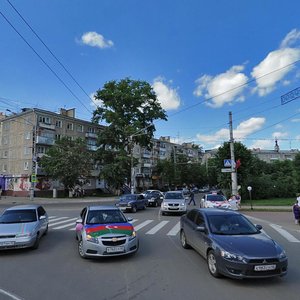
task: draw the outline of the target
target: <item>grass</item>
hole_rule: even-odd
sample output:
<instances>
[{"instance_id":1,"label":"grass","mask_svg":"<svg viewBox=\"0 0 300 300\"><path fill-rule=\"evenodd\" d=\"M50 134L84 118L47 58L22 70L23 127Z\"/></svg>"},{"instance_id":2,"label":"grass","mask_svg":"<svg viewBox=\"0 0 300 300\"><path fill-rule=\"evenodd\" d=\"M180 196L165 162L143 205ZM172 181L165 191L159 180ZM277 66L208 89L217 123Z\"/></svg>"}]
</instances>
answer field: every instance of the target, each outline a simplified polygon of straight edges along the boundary
<instances>
[{"instance_id":1,"label":"grass","mask_svg":"<svg viewBox=\"0 0 300 300\"><path fill-rule=\"evenodd\" d=\"M252 200L252 205L255 206L292 206L296 201L296 199L294 198L276 198L272 199L268 199L256 200ZM242 200L241 204L244 205L251 205L251 201L249 200Z\"/></svg>"}]
</instances>

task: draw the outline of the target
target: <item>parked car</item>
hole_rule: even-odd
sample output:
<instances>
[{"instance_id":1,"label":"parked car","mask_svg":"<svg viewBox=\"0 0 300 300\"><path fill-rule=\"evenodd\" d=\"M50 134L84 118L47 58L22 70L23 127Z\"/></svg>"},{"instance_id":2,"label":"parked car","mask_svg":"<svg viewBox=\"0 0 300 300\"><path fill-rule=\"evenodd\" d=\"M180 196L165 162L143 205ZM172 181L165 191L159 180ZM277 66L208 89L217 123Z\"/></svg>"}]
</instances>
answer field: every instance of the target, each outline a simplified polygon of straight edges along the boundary
<instances>
[{"instance_id":1,"label":"parked car","mask_svg":"<svg viewBox=\"0 0 300 300\"><path fill-rule=\"evenodd\" d=\"M186 200L182 191L169 191L165 193L164 199L161 205L161 211L162 215L164 215L168 213L178 213L182 214L186 213L187 209L187 207Z\"/></svg>"},{"instance_id":2,"label":"parked car","mask_svg":"<svg viewBox=\"0 0 300 300\"><path fill-rule=\"evenodd\" d=\"M78 241L78 249L79 255L83 258L109 256L119 256L134 253L138 250L139 244L138 238L133 226L125 216L119 209L114 206L87 206L80 212L80 217L76 222L76 238Z\"/></svg>"},{"instance_id":3,"label":"parked car","mask_svg":"<svg viewBox=\"0 0 300 300\"><path fill-rule=\"evenodd\" d=\"M277 242L261 231L262 225L255 225L243 215L235 211L215 209L194 209L189 211L186 215L182 216L180 222L180 239L183 248L187 248L192 247L207 260L208 268L212 276L217 277L224 275L233 278L257 278L283 276L287 274L288 264L288 259L284 250Z\"/></svg>"},{"instance_id":4,"label":"parked car","mask_svg":"<svg viewBox=\"0 0 300 300\"><path fill-rule=\"evenodd\" d=\"M150 193L148 193L146 194L146 198L148 202L148 206L156 206L154 207L160 206L163 200L164 196L165 195L161 192L155 190Z\"/></svg>"},{"instance_id":5,"label":"parked car","mask_svg":"<svg viewBox=\"0 0 300 300\"><path fill-rule=\"evenodd\" d=\"M230 205L225 196L224 195L220 195L216 193L211 193L209 194L205 194L204 196L200 201L200 207L203 208L217 208L230 209Z\"/></svg>"},{"instance_id":6,"label":"parked car","mask_svg":"<svg viewBox=\"0 0 300 300\"><path fill-rule=\"evenodd\" d=\"M39 243L42 236L47 234L48 230L48 216L45 210L42 206L38 205L19 205L8 208L4 211L0 217L0 249L3 250L9 249L28 248L36 249L39 247Z\"/></svg>"},{"instance_id":7,"label":"parked car","mask_svg":"<svg viewBox=\"0 0 300 300\"><path fill-rule=\"evenodd\" d=\"M123 211L130 211L134 213L138 210L142 209L146 209L146 207L148 204L148 200L141 194L125 194L121 196L118 203L116 203L116 206L120 208Z\"/></svg>"},{"instance_id":8,"label":"parked car","mask_svg":"<svg viewBox=\"0 0 300 300\"><path fill-rule=\"evenodd\" d=\"M146 199L147 195L148 195L154 192L157 192L163 194L160 190L150 189L148 190L147 190L140 194L142 194Z\"/></svg>"}]
</instances>

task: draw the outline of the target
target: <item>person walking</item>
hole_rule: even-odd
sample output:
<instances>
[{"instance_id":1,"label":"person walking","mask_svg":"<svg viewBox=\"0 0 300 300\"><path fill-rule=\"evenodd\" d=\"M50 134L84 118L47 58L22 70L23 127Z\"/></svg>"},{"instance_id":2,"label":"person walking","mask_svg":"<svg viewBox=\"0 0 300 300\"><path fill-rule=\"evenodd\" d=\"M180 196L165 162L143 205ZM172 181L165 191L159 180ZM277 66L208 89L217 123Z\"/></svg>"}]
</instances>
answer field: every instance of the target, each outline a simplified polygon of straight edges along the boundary
<instances>
[{"instance_id":1,"label":"person walking","mask_svg":"<svg viewBox=\"0 0 300 300\"><path fill-rule=\"evenodd\" d=\"M196 205L194 197L194 193L191 189L190 191L190 200L188 204L189 206L193 201L194 207Z\"/></svg>"},{"instance_id":2,"label":"person walking","mask_svg":"<svg viewBox=\"0 0 300 300\"><path fill-rule=\"evenodd\" d=\"M299 224L300 218L300 201L296 201L296 202L293 206L293 211L295 220L295 224Z\"/></svg>"}]
</instances>

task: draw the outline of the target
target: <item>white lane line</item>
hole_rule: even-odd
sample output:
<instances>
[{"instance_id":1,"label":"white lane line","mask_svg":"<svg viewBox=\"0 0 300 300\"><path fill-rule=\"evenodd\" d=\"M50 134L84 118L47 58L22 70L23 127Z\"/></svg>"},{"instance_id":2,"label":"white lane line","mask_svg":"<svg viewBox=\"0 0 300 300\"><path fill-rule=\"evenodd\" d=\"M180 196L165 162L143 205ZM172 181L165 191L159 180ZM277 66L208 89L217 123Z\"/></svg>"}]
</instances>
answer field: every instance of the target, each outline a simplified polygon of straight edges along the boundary
<instances>
[{"instance_id":1,"label":"white lane line","mask_svg":"<svg viewBox=\"0 0 300 300\"><path fill-rule=\"evenodd\" d=\"M2 289L0 289L0 294L6 295L7 296L11 298L11 299L18 300L22 300L22 298L18 297L15 295Z\"/></svg>"},{"instance_id":2,"label":"white lane line","mask_svg":"<svg viewBox=\"0 0 300 300\"><path fill-rule=\"evenodd\" d=\"M73 221L72 223L70 223L56 227L55 227L51 229L56 230L66 228L72 226L73 229L74 227L75 229L76 225Z\"/></svg>"},{"instance_id":3,"label":"white lane line","mask_svg":"<svg viewBox=\"0 0 300 300\"><path fill-rule=\"evenodd\" d=\"M69 222L73 222L73 224L74 224L73 220L74 221L78 218L68 218L67 220L63 220L58 222L51 223L50 222L49 227L51 227L65 223Z\"/></svg>"},{"instance_id":4,"label":"white lane line","mask_svg":"<svg viewBox=\"0 0 300 300\"><path fill-rule=\"evenodd\" d=\"M156 233L157 232L162 228L168 223L170 222L168 221L162 221L154 227L152 229L145 233L147 234L151 234L151 235Z\"/></svg>"},{"instance_id":5,"label":"white lane line","mask_svg":"<svg viewBox=\"0 0 300 300\"><path fill-rule=\"evenodd\" d=\"M152 222L154 221L152 220L147 220L138 225L134 227L136 231L137 231L142 228L146 226Z\"/></svg>"},{"instance_id":6,"label":"white lane line","mask_svg":"<svg viewBox=\"0 0 300 300\"><path fill-rule=\"evenodd\" d=\"M48 219L52 219L56 218L56 216L49 216Z\"/></svg>"},{"instance_id":7,"label":"white lane line","mask_svg":"<svg viewBox=\"0 0 300 300\"><path fill-rule=\"evenodd\" d=\"M58 218L49 220L50 224L51 223L61 220L68 219L68 217L60 217Z\"/></svg>"},{"instance_id":8,"label":"white lane line","mask_svg":"<svg viewBox=\"0 0 300 300\"><path fill-rule=\"evenodd\" d=\"M179 222L166 234L169 236L176 236L180 230L180 222Z\"/></svg>"},{"instance_id":9,"label":"white lane line","mask_svg":"<svg viewBox=\"0 0 300 300\"><path fill-rule=\"evenodd\" d=\"M278 232L286 239L290 242L299 243L300 243L300 241L297 239L292 235L290 233L283 229L282 228L281 226L274 224L270 224L271 227Z\"/></svg>"}]
</instances>

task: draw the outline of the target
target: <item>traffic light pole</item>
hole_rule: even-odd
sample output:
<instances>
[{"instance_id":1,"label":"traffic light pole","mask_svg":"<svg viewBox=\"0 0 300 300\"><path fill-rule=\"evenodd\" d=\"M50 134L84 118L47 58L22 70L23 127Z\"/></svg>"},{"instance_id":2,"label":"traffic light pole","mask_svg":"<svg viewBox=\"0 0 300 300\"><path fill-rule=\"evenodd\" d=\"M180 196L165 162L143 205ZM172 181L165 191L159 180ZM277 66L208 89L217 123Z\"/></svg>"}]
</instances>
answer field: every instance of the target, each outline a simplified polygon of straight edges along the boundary
<instances>
[{"instance_id":1,"label":"traffic light pole","mask_svg":"<svg viewBox=\"0 0 300 300\"><path fill-rule=\"evenodd\" d=\"M232 195L237 195L238 192L237 187L237 177L235 161L234 148L233 130L232 123L232 112L229 112L229 121L230 139L230 146L231 164L231 176L232 186L231 184L232 191Z\"/></svg>"}]
</instances>

